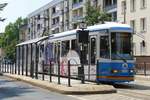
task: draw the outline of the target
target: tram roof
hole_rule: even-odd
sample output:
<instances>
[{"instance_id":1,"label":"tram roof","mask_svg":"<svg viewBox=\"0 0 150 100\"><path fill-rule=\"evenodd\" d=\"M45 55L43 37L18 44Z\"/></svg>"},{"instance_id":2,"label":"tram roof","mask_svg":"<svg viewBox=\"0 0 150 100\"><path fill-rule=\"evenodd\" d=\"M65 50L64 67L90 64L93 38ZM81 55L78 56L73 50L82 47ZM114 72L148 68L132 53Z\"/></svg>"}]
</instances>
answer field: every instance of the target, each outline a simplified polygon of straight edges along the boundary
<instances>
[{"instance_id":1,"label":"tram roof","mask_svg":"<svg viewBox=\"0 0 150 100\"><path fill-rule=\"evenodd\" d=\"M124 30L130 32L132 32L132 30L130 26L126 24L122 24L113 22L107 22L104 24L96 25L87 27L86 31L87 30L88 30L92 32L93 31L97 31L109 29L110 30ZM46 36L30 40L17 44L16 46L26 45L27 44L36 43L45 39L49 37L50 39L57 38L65 36L75 35L77 30L81 30L80 29L76 29L74 30L68 31L56 34L50 35L51 36Z\"/></svg>"},{"instance_id":2,"label":"tram roof","mask_svg":"<svg viewBox=\"0 0 150 100\"><path fill-rule=\"evenodd\" d=\"M125 24L118 23L114 22L107 22L104 24L97 25L91 26L90 25L87 29L91 31L100 30L106 29L115 30L113 29L118 30L128 30L132 31L131 27L129 25Z\"/></svg>"},{"instance_id":3,"label":"tram roof","mask_svg":"<svg viewBox=\"0 0 150 100\"><path fill-rule=\"evenodd\" d=\"M109 29L112 31L116 30L120 31L124 31L133 32L131 27L130 26L126 24L122 24L113 22L107 22L104 24L96 25L87 27L86 31L87 30L88 30L92 32L97 31ZM51 39L59 37L67 36L71 35L75 35L77 30L82 30L80 29L77 29L73 30L64 32L51 35L50 36Z\"/></svg>"},{"instance_id":4,"label":"tram roof","mask_svg":"<svg viewBox=\"0 0 150 100\"><path fill-rule=\"evenodd\" d=\"M49 37L48 36L44 36L42 37L30 40L17 44L16 46L20 46L33 43L36 43L45 39Z\"/></svg>"}]
</instances>

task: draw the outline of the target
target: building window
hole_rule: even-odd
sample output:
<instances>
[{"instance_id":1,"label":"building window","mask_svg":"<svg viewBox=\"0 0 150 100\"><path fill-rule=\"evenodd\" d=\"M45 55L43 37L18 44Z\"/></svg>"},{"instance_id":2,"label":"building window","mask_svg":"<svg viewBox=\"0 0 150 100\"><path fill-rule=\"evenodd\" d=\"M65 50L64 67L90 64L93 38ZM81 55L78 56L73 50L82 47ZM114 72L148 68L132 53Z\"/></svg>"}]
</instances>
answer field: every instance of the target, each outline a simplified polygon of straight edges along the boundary
<instances>
[{"instance_id":1,"label":"building window","mask_svg":"<svg viewBox=\"0 0 150 100\"><path fill-rule=\"evenodd\" d=\"M117 21L117 12L113 12L112 15L112 21Z\"/></svg>"},{"instance_id":2,"label":"building window","mask_svg":"<svg viewBox=\"0 0 150 100\"><path fill-rule=\"evenodd\" d=\"M93 5L91 6L95 6L97 9L98 5L98 0L93 0Z\"/></svg>"},{"instance_id":3,"label":"building window","mask_svg":"<svg viewBox=\"0 0 150 100\"><path fill-rule=\"evenodd\" d=\"M112 0L105 0L105 5L106 7L112 5Z\"/></svg>"},{"instance_id":4,"label":"building window","mask_svg":"<svg viewBox=\"0 0 150 100\"><path fill-rule=\"evenodd\" d=\"M146 18L141 18L140 22L140 26L141 27L140 30L141 28L141 32L145 32L146 30Z\"/></svg>"},{"instance_id":5,"label":"building window","mask_svg":"<svg viewBox=\"0 0 150 100\"><path fill-rule=\"evenodd\" d=\"M73 24L73 29L77 29L78 24L77 26L77 24Z\"/></svg>"},{"instance_id":6,"label":"building window","mask_svg":"<svg viewBox=\"0 0 150 100\"><path fill-rule=\"evenodd\" d=\"M59 18L58 16L55 20L56 23L59 23Z\"/></svg>"},{"instance_id":7,"label":"building window","mask_svg":"<svg viewBox=\"0 0 150 100\"><path fill-rule=\"evenodd\" d=\"M146 0L141 0L141 9L146 8Z\"/></svg>"},{"instance_id":8,"label":"building window","mask_svg":"<svg viewBox=\"0 0 150 100\"><path fill-rule=\"evenodd\" d=\"M37 19L40 20L41 17L40 16L39 14Z\"/></svg>"},{"instance_id":9,"label":"building window","mask_svg":"<svg viewBox=\"0 0 150 100\"><path fill-rule=\"evenodd\" d=\"M52 14L56 13L56 8L54 6L52 9Z\"/></svg>"},{"instance_id":10,"label":"building window","mask_svg":"<svg viewBox=\"0 0 150 100\"><path fill-rule=\"evenodd\" d=\"M130 26L133 28L133 32L137 32L135 31L136 29L135 24L135 20L131 20L130 22Z\"/></svg>"},{"instance_id":11,"label":"building window","mask_svg":"<svg viewBox=\"0 0 150 100\"><path fill-rule=\"evenodd\" d=\"M83 2L83 0L79 0L79 2Z\"/></svg>"},{"instance_id":12,"label":"building window","mask_svg":"<svg viewBox=\"0 0 150 100\"><path fill-rule=\"evenodd\" d=\"M73 0L73 4L77 3L77 0Z\"/></svg>"},{"instance_id":13,"label":"building window","mask_svg":"<svg viewBox=\"0 0 150 100\"><path fill-rule=\"evenodd\" d=\"M37 24L37 30L40 30L41 26L40 24Z\"/></svg>"},{"instance_id":14,"label":"building window","mask_svg":"<svg viewBox=\"0 0 150 100\"><path fill-rule=\"evenodd\" d=\"M113 4L117 4L117 0L113 0Z\"/></svg>"},{"instance_id":15,"label":"building window","mask_svg":"<svg viewBox=\"0 0 150 100\"><path fill-rule=\"evenodd\" d=\"M142 55L146 54L146 45L144 39L140 44L140 54Z\"/></svg>"},{"instance_id":16,"label":"building window","mask_svg":"<svg viewBox=\"0 0 150 100\"><path fill-rule=\"evenodd\" d=\"M135 4L136 6L135 2L136 4L136 0L130 0L130 8L131 12L134 12L136 7Z\"/></svg>"},{"instance_id":17,"label":"building window","mask_svg":"<svg viewBox=\"0 0 150 100\"><path fill-rule=\"evenodd\" d=\"M55 31L55 33L59 33L59 28L56 28Z\"/></svg>"}]
</instances>

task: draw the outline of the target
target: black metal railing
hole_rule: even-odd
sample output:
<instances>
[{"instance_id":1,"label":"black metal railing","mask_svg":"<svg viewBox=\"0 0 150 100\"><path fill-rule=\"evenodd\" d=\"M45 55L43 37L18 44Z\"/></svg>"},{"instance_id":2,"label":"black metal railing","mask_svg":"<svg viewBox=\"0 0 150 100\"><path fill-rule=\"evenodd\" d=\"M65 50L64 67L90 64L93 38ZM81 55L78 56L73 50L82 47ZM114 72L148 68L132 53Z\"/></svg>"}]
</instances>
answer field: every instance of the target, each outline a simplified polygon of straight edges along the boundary
<instances>
[{"instance_id":1,"label":"black metal railing","mask_svg":"<svg viewBox=\"0 0 150 100\"><path fill-rule=\"evenodd\" d=\"M150 75L150 63L142 62L144 63L136 63L135 67L136 69L136 74L139 75L146 75L144 76L149 75Z\"/></svg>"}]
</instances>

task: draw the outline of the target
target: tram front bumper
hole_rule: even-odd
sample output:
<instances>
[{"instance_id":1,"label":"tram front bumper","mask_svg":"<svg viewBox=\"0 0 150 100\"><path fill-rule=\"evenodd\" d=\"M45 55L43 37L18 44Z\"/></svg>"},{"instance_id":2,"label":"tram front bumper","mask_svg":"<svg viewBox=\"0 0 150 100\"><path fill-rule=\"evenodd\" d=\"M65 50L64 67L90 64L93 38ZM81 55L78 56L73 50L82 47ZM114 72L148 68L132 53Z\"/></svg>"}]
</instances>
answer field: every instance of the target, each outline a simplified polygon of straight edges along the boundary
<instances>
[{"instance_id":1,"label":"tram front bumper","mask_svg":"<svg viewBox=\"0 0 150 100\"><path fill-rule=\"evenodd\" d=\"M106 81L111 82L109 81L116 82L127 82L134 81L134 76L97 76L97 81L104 81L108 82Z\"/></svg>"}]
</instances>

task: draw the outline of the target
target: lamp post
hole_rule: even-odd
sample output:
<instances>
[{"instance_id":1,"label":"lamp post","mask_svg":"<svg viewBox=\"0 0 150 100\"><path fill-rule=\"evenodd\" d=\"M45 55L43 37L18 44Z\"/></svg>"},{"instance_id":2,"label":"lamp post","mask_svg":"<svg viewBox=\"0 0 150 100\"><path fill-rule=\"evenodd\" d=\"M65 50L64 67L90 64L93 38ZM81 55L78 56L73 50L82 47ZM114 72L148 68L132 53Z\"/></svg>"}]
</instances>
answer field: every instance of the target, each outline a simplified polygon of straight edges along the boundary
<instances>
[{"instance_id":1,"label":"lamp post","mask_svg":"<svg viewBox=\"0 0 150 100\"><path fill-rule=\"evenodd\" d=\"M124 15L124 25L126 22L126 1L127 0L123 1L123 5Z\"/></svg>"},{"instance_id":2,"label":"lamp post","mask_svg":"<svg viewBox=\"0 0 150 100\"><path fill-rule=\"evenodd\" d=\"M85 84L83 83L85 83L84 68L85 58L84 60L85 56L85 47L84 46L88 44L89 35L89 31L84 29L86 29L86 24L83 20L80 24L80 29L82 29L77 31L77 36L78 42L80 49L80 59L81 67L79 68L80 70L78 71L82 71L78 73L82 75L80 75L81 81L81 83Z\"/></svg>"}]
</instances>

